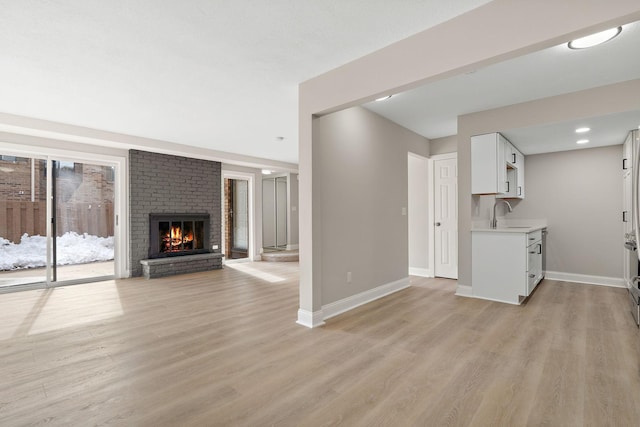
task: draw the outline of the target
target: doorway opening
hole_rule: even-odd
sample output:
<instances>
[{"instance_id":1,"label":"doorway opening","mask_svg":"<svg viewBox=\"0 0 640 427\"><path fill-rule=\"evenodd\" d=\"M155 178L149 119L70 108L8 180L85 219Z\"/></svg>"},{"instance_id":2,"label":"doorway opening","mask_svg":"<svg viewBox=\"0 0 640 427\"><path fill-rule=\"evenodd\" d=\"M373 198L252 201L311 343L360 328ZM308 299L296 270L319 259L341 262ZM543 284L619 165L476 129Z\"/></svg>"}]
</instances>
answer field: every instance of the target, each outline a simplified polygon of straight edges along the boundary
<instances>
[{"instance_id":1,"label":"doorway opening","mask_svg":"<svg viewBox=\"0 0 640 427\"><path fill-rule=\"evenodd\" d=\"M287 215L288 208L287 183L287 176L281 176L270 178L263 178L262 184L263 186L263 252L287 250L287 224L288 220Z\"/></svg>"},{"instance_id":2,"label":"doorway opening","mask_svg":"<svg viewBox=\"0 0 640 427\"><path fill-rule=\"evenodd\" d=\"M225 234L223 251L226 259L244 259L249 258L249 181L245 179L238 179L224 178L224 225Z\"/></svg>"}]
</instances>

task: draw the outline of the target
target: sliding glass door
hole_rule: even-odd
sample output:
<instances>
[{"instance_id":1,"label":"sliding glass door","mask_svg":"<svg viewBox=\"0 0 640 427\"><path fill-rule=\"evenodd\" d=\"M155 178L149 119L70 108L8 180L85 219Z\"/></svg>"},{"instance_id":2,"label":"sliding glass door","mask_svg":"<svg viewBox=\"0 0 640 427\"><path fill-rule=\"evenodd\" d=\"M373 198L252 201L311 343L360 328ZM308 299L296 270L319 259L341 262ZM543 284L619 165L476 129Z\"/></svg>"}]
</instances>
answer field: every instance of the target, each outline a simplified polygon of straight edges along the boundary
<instances>
[{"instance_id":1,"label":"sliding glass door","mask_svg":"<svg viewBox=\"0 0 640 427\"><path fill-rule=\"evenodd\" d=\"M9 287L38 283L81 282L114 276L114 230L115 220L114 207L116 170L114 166L101 165L84 162L11 156L0 153L0 291Z\"/></svg>"},{"instance_id":2,"label":"sliding glass door","mask_svg":"<svg viewBox=\"0 0 640 427\"><path fill-rule=\"evenodd\" d=\"M115 172L113 167L79 162L52 160L52 181L53 219L52 224L53 248L52 253L53 281L68 281L85 280L99 277L112 276L114 272L114 184Z\"/></svg>"},{"instance_id":3,"label":"sliding glass door","mask_svg":"<svg viewBox=\"0 0 640 427\"><path fill-rule=\"evenodd\" d=\"M46 167L46 160L0 154L0 290L7 287L47 281L47 250Z\"/></svg>"}]
</instances>

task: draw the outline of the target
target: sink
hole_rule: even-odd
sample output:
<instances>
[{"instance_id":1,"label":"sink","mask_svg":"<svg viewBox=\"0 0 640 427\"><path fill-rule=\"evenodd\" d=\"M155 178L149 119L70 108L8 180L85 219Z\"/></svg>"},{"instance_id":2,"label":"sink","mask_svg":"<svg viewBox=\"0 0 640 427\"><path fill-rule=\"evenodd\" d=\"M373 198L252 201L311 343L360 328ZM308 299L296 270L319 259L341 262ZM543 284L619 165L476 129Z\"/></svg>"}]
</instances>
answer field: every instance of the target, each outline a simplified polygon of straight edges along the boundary
<instances>
[{"instance_id":1,"label":"sink","mask_svg":"<svg viewBox=\"0 0 640 427\"><path fill-rule=\"evenodd\" d=\"M530 226L507 226L502 228L513 229L526 229L533 228Z\"/></svg>"}]
</instances>

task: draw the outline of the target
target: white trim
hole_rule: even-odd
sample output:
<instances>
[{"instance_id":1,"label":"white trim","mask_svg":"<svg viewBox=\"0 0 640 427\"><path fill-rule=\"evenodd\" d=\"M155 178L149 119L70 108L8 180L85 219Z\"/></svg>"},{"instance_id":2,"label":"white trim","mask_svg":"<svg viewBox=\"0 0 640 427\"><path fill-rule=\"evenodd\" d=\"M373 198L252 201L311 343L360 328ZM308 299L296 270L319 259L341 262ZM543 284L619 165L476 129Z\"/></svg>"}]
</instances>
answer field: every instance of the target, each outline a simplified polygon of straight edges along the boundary
<instances>
[{"instance_id":1,"label":"white trim","mask_svg":"<svg viewBox=\"0 0 640 427\"><path fill-rule=\"evenodd\" d=\"M613 287L626 288L625 282L623 278L589 275L570 273L547 271L545 275L545 279L569 282L596 285Z\"/></svg>"},{"instance_id":2,"label":"white trim","mask_svg":"<svg viewBox=\"0 0 640 427\"><path fill-rule=\"evenodd\" d=\"M303 309L298 309L298 320L295 322L298 324L309 328L313 328L321 326L325 324L323 320L323 311L321 310L315 312L311 312Z\"/></svg>"},{"instance_id":3,"label":"white trim","mask_svg":"<svg viewBox=\"0 0 640 427\"><path fill-rule=\"evenodd\" d=\"M435 261L435 171L434 162L440 160L457 159L457 152L453 152L451 153L447 153L430 156L428 160L428 176L431 181L428 187L429 213L429 226L428 231L430 236L429 243L429 264L434 278L436 274L435 267L436 266Z\"/></svg>"},{"instance_id":4,"label":"white trim","mask_svg":"<svg viewBox=\"0 0 640 427\"><path fill-rule=\"evenodd\" d=\"M408 277L389 283L374 288L322 306L322 311L324 314L324 320L328 319L360 306L401 290L408 288L411 285Z\"/></svg>"},{"instance_id":5,"label":"white trim","mask_svg":"<svg viewBox=\"0 0 640 427\"><path fill-rule=\"evenodd\" d=\"M457 296L466 297L473 297L472 287L467 285L465 285L457 284L455 295Z\"/></svg>"},{"instance_id":6,"label":"white trim","mask_svg":"<svg viewBox=\"0 0 640 427\"><path fill-rule=\"evenodd\" d=\"M286 248L286 250L295 250L299 249L299 244L288 244Z\"/></svg>"},{"instance_id":7,"label":"white trim","mask_svg":"<svg viewBox=\"0 0 640 427\"><path fill-rule=\"evenodd\" d=\"M409 275L422 277L433 278L434 276L431 269L419 268L413 267L409 267Z\"/></svg>"}]
</instances>

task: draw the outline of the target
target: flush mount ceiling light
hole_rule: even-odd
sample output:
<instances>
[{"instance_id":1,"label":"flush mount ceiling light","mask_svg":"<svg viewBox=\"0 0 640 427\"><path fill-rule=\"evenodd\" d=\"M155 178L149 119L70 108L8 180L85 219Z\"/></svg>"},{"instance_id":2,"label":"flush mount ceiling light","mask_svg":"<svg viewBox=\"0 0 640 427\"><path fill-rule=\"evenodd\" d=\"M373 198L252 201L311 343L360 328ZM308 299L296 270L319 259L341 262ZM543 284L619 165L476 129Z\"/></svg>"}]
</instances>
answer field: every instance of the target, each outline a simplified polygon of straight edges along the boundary
<instances>
[{"instance_id":1,"label":"flush mount ceiling light","mask_svg":"<svg viewBox=\"0 0 640 427\"><path fill-rule=\"evenodd\" d=\"M374 100L377 101L383 101L388 99L392 97L392 95L388 95L386 96L380 97Z\"/></svg>"},{"instance_id":2,"label":"flush mount ceiling light","mask_svg":"<svg viewBox=\"0 0 640 427\"><path fill-rule=\"evenodd\" d=\"M610 29L587 36L574 40L568 43L568 47L572 49L582 49L592 47L606 42L614 38L619 35L622 30L622 26Z\"/></svg>"},{"instance_id":3,"label":"flush mount ceiling light","mask_svg":"<svg viewBox=\"0 0 640 427\"><path fill-rule=\"evenodd\" d=\"M578 144L585 144L589 142L589 140L587 139L582 139L575 142Z\"/></svg>"},{"instance_id":4,"label":"flush mount ceiling light","mask_svg":"<svg viewBox=\"0 0 640 427\"><path fill-rule=\"evenodd\" d=\"M272 174L272 171L271 170L263 169L262 172L262 174L267 175L268 175Z\"/></svg>"},{"instance_id":5,"label":"flush mount ceiling light","mask_svg":"<svg viewBox=\"0 0 640 427\"><path fill-rule=\"evenodd\" d=\"M574 131L577 133L585 133L590 131L590 128L588 127L580 127L582 128L578 128Z\"/></svg>"}]
</instances>

